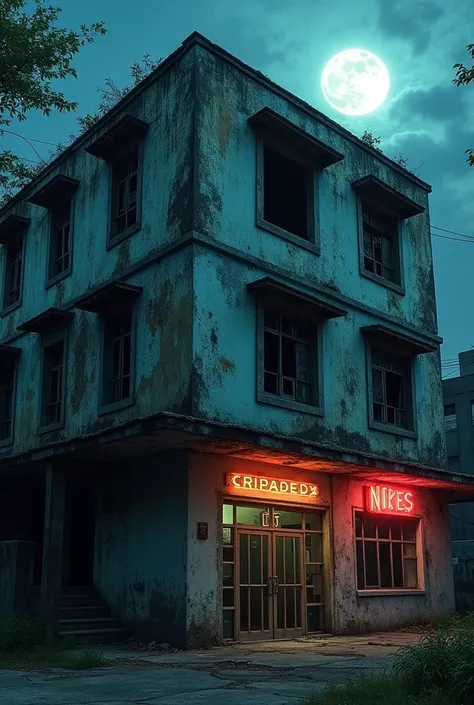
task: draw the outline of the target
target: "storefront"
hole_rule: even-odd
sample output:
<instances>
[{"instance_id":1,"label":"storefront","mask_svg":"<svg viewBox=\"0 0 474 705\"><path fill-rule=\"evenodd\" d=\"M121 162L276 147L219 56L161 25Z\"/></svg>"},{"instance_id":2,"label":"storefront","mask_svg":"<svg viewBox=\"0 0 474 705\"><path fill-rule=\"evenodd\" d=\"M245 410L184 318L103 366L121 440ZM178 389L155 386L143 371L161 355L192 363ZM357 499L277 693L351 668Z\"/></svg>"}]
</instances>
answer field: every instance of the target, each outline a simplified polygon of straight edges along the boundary
<instances>
[{"instance_id":1,"label":"storefront","mask_svg":"<svg viewBox=\"0 0 474 705\"><path fill-rule=\"evenodd\" d=\"M449 522L446 493L397 483L355 479L349 476L288 469L266 465L195 456L191 470L200 474L200 493L206 492L206 502L200 504L199 517L205 516L204 506L216 503L219 523L216 535L220 600L219 641L249 641L293 638L324 633L353 633L393 628L407 624L422 615L454 611L454 601L449 544ZM207 573L211 582L211 563Z\"/></svg>"}]
</instances>

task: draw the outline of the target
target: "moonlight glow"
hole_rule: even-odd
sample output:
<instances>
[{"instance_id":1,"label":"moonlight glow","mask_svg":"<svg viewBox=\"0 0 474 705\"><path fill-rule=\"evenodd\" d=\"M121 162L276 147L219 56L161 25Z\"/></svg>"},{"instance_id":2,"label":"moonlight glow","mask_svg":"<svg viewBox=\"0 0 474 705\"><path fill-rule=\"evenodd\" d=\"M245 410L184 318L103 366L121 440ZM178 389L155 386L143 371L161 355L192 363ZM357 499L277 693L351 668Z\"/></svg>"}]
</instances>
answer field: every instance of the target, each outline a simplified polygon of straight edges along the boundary
<instances>
[{"instance_id":1,"label":"moonlight glow","mask_svg":"<svg viewBox=\"0 0 474 705\"><path fill-rule=\"evenodd\" d=\"M340 112L348 115L359 116L367 114L379 108L386 99L390 85L390 79L388 71L383 62L375 55L370 52L359 49L349 49L341 52L332 57L326 65L322 74L321 83L322 91L325 98L332 107Z\"/></svg>"}]
</instances>

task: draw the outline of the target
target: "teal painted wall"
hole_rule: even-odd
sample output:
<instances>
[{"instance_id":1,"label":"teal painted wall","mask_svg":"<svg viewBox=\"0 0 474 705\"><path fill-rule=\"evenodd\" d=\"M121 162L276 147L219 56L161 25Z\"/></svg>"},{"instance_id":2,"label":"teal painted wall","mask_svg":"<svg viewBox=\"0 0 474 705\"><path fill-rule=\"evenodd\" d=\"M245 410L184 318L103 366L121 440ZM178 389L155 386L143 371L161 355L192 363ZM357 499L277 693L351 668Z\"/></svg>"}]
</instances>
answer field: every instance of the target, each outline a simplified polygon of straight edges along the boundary
<instances>
[{"instance_id":1,"label":"teal painted wall","mask_svg":"<svg viewBox=\"0 0 474 705\"><path fill-rule=\"evenodd\" d=\"M132 463L127 470L107 473L98 483L94 576L95 585L114 611L139 639L149 642L153 640L183 646L186 642L187 517L187 457L180 453Z\"/></svg>"}]
</instances>

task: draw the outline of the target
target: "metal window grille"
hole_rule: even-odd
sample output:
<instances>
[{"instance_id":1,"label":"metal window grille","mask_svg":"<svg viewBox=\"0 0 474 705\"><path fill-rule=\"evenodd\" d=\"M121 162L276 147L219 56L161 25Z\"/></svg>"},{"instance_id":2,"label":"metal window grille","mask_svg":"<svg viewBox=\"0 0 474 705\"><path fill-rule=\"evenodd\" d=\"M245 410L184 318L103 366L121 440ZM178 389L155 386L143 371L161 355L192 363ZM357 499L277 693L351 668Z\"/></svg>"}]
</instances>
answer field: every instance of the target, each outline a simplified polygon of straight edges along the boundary
<instances>
[{"instance_id":1,"label":"metal window grille","mask_svg":"<svg viewBox=\"0 0 474 705\"><path fill-rule=\"evenodd\" d=\"M115 234L118 235L134 225L137 221L137 200L138 178L138 147L137 147L124 158L117 161L115 165L116 193Z\"/></svg>"},{"instance_id":2,"label":"metal window grille","mask_svg":"<svg viewBox=\"0 0 474 705\"><path fill-rule=\"evenodd\" d=\"M131 347L132 325L132 316L131 312L122 318L109 322L107 334L109 338L109 347L111 354L111 370L109 382L108 395L109 404L129 398L131 390Z\"/></svg>"},{"instance_id":3,"label":"metal window grille","mask_svg":"<svg viewBox=\"0 0 474 705\"><path fill-rule=\"evenodd\" d=\"M363 217L364 266L365 270L394 283L397 277L397 272L395 264L395 226L393 220L364 207L363 208Z\"/></svg>"},{"instance_id":4,"label":"metal window grille","mask_svg":"<svg viewBox=\"0 0 474 705\"><path fill-rule=\"evenodd\" d=\"M7 305L11 305L20 300L22 278L23 262L23 245L20 244L15 246L10 245L7 250L7 289L6 293Z\"/></svg>"},{"instance_id":5,"label":"metal window grille","mask_svg":"<svg viewBox=\"0 0 474 705\"><path fill-rule=\"evenodd\" d=\"M51 265L52 269L51 273L53 277L65 272L69 268L70 260L70 255L71 217L71 204L69 202L57 210L53 213L52 228L53 226L52 241L52 258Z\"/></svg>"},{"instance_id":6,"label":"metal window grille","mask_svg":"<svg viewBox=\"0 0 474 705\"><path fill-rule=\"evenodd\" d=\"M410 417L407 406L408 368L404 360L382 352L372 351L372 381L373 415L375 421L402 428L408 428L410 424Z\"/></svg>"},{"instance_id":7,"label":"metal window grille","mask_svg":"<svg viewBox=\"0 0 474 705\"><path fill-rule=\"evenodd\" d=\"M358 589L419 589L417 534L418 520L377 518L371 515L357 513L355 517L357 580Z\"/></svg>"},{"instance_id":8,"label":"metal window grille","mask_svg":"<svg viewBox=\"0 0 474 705\"><path fill-rule=\"evenodd\" d=\"M62 340L45 348L45 363L47 378L47 384L45 404L45 421L47 425L61 421L63 386L64 360L64 344Z\"/></svg>"}]
</instances>

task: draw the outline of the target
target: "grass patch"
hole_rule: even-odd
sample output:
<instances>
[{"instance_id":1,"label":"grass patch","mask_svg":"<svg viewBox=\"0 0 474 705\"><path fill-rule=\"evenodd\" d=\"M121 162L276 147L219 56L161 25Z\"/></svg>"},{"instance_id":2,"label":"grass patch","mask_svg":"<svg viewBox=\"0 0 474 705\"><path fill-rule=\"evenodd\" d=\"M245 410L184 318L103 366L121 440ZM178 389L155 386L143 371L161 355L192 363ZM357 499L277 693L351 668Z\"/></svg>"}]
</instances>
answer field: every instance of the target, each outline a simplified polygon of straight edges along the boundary
<instances>
[{"instance_id":1,"label":"grass patch","mask_svg":"<svg viewBox=\"0 0 474 705\"><path fill-rule=\"evenodd\" d=\"M50 668L80 669L97 668L108 665L109 661L99 652L91 649L75 650L73 641L64 642L53 647L46 645L44 629L40 621L33 616L15 615L7 619L0 621L0 668L14 668L27 669Z\"/></svg>"},{"instance_id":2,"label":"grass patch","mask_svg":"<svg viewBox=\"0 0 474 705\"><path fill-rule=\"evenodd\" d=\"M435 691L415 697L410 695L403 690L403 685L398 677L393 674L388 674L371 677L362 676L353 682L343 686L330 685L323 691L303 701L303 705L453 705L453 701L440 691Z\"/></svg>"}]
</instances>

